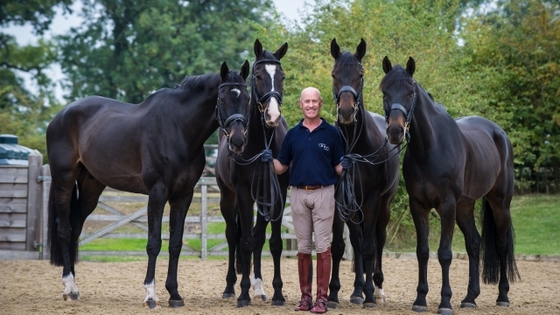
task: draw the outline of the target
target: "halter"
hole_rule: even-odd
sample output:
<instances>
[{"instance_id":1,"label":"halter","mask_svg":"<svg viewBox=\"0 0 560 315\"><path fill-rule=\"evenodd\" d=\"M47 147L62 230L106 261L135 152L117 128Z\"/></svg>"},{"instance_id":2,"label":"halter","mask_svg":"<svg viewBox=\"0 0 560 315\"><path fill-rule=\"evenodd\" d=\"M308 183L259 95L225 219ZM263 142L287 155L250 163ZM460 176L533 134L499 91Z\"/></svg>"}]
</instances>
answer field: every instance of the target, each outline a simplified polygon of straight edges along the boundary
<instances>
[{"instance_id":1,"label":"halter","mask_svg":"<svg viewBox=\"0 0 560 315\"><path fill-rule=\"evenodd\" d=\"M269 98L275 97L278 101L281 107L282 103L282 94L277 91L271 91L265 94L259 98L256 91L255 80L255 76L254 76L256 65L263 63L273 63L279 65L281 64L279 60L273 59L264 59L256 61L253 65L253 70L252 68L253 77L251 89L252 89L252 98L256 100L259 109L263 114L266 108L263 104L267 103L271 99Z\"/></svg>"},{"instance_id":2,"label":"halter","mask_svg":"<svg viewBox=\"0 0 560 315\"><path fill-rule=\"evenodd\" d=\"M415 80L412 80L414 84L413 93L413 97L410 105L410 109L408 112L405 107L399 103L395 103L391 105L390 109L385 111L385 119L388 124L388 121L390 112L394 110L398 110L403 113L404 116L406 117L405 122L405 132L407 140L408 142L410 138L409 127L410 129L410 123L412 119L417 97L416 89L417 85Z\"/></svg>"},{"instance_id":3,"label":"halter","mask_svg":"<svg viewBox=\"0 0 560 315\"><path fill-rule=\"evenodd\" d=\"M246 132L247 128L248 119L243 114L237 113L231 115L226 119L224 120L220 109L221 99L221 93L218 93L218 96L216 106L216 117L218 121L220 127L225 136L229 139L229 133L227 129L235 122L241 122ZM235 86L246 87L246 84L242 83L223 83L219 86L219 90L225 86Z\"/></svg>"}]
</instances>

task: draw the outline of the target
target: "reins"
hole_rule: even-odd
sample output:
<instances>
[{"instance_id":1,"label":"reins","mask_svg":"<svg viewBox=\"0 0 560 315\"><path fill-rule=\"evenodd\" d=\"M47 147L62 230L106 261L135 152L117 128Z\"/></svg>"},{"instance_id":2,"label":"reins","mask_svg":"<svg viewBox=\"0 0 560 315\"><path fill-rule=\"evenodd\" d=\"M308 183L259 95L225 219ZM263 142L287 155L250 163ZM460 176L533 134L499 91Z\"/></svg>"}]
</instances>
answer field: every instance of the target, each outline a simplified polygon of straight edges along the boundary
<instances>
[{"instance_id":1,"label":"reins","mask_svg":"<svg viewBox=\"0 0 560 315\"><path fill-rule=\"evenodd\" d=\"M264 153L260 152L249 159L244 159L241 155L237 155L233 160L236 164L245 166L256 162L251 182L251 196L253 200L257 205L257 212L267 221L276 221L282 218L283 209L281 204L284 199L282 193L282 189L279 182L278 177L271 164L274 161L264 162L258 160ZM273 97L277 98L278 102L282 105L282 95L276 91L271 91L259 98L256 92L255 79L253 74L252 88L252 98L255 102L255 105L261 113L261 125L263 133L264 144L265 150L269 150L275 134L274 128L269 139L267 140L266 128L264 118L266 108L262 104L267 102ZM253 73L256 65L266 62L280 64L279 60L271 59L265 59L254 62L253 66ZM274 213L276 203L280 203L280 210L278 214Z\"/></svg>"}]
</instances>

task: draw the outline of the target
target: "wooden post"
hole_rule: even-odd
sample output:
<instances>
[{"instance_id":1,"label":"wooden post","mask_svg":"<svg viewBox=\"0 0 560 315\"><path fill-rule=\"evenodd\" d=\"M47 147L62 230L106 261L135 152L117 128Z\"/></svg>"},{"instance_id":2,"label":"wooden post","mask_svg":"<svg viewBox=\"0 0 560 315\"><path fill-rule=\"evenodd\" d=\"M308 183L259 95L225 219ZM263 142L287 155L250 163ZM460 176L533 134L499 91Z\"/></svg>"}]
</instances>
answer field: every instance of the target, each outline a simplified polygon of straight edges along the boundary
<instances>
[{"instance_id":1,"label":"wooden post","mask_svg":"<svg viewBox=\"0 0 560 315\"><path fill-rule=\"evenodd\" d=\"M49 201L49 195L51 183L51 179L50 166L47 164L42 167L42 223L42 241L42 250L40 254L40 259L45 260L50 260L50 247L48 243L48 225L49 211L48 207Z\"/></svg>"},{"instance_id":2,"label":"wooden post","mask_svg":"<svg viewBox=\"0 0 560 315\"><path fill-rule=\"evenodd\" d=\"M206 183L202 182L201 183L201 240L201 260L207 260L208 252L207 242L208 232L208 226L207 203L207 191L208 187Z\"/></svg>"},{"instance_id":3,"label":"wooden post","mask_svg":"<svg viewBox=\"0 0 560 315\"><path fill-rule=\"evenodd\" d=\"M27 221L26 244L26 251L38 251L40 244L40 227L42 186L39 181L39 177L41 173L42 157L41 153L34 149L28 156L28 185L27 208Z\"/></svg>"}]
</instances>

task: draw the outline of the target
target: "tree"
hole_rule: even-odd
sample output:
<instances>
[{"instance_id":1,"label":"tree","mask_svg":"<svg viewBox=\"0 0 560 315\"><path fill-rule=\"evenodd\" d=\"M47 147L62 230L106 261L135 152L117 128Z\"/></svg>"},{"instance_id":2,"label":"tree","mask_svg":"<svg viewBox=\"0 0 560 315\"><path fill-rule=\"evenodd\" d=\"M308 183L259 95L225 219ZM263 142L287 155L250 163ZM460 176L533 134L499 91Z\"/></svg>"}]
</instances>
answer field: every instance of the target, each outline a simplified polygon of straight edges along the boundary
<instances>
[{"instance_id":1,"label":"tree","mask_svg":"<svg viewBox=\"0 0 560 315\"><path fill-rule=\"evenodd\" d=\"M68 77L70 90L69 100L95 94L134 103L141 102L153 91L163 87L172 87L181 81L184 76L217 71L221 62L226 61L240 65L244 59L248 58L254 40L247 20L262 24L266 16L272 14L270 0L246 0L224 1L219 0L197 1L151 0L125 0L119 1L91 0L84 2L82 16L85 22L82 27L72 29L68 35L57 38L61 48L60 59L63 71Z\"/></svg>"},{"instance_id":2,"label":"tree","mask_svg":"<svg viewBox=\"0 0 560 315\"><path fill-rule=\"evenodd\" d=\"M20 144L39 150L45 155L44 131L47 123L51 119L53 111L56 110L57 102L54 96L54 88L50 79L44 72L55 60L55 50L52 44L47 41L41 40L35 45L19 46L13 36L0 31L0 127L0 132L18 135ZM42 35L48 28L55 14L55 8L61 7L64 13L70 12L69 6L73 0L59 0L29 1L21 1L3 2L0 6L0 27L5 28L11 25L18 25L31 24L36 35ZM30 91L25 87L23 75L28 75L38 89L37 93Z\"/></svg>"}]
</instances>

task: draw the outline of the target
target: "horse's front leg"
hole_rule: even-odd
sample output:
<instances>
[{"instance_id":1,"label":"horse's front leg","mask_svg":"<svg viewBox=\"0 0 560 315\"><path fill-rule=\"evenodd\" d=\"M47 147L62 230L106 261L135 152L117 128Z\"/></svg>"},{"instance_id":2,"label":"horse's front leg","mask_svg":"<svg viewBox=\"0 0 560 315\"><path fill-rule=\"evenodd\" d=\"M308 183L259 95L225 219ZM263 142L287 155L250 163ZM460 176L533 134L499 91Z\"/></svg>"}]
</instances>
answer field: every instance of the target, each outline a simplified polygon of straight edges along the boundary
<instances>
[{"instance_id":1,"label":"horse's front leg","mask_svg":"<svg viewBox=\"0 0 560 315\"><path fill-rule=\"evenodd\" d=\"M273 285L274 293L272 299L272 305L279 306L285 305L285 298L282 291L283 289L283 283L281 275L281 257L283 249L283 244L281 236L282 224L282 219L283 207L284 203L283 203L276 206L275 213L279 213L278 220L271 222L272 230L271 237L269 241L269 245L271 253L273 257L274 268L274 272L272 284Z\"/></svg>"},{"instance_id":2,"label":"horse's front leg","mask_svg":"<svg viewBox=\"0 0 560 315\"><path fill-rule=\"evenodd\" d=\"M441 231L440 242L438 250L438 258L442 271L442 278L441 301L438 307L438 314L452 315L452 306L450 301L452 296L452 289L451 291L449 272L452 259L452 251L451 249L453 236L456 219L456 201L454 197L450 196L441 203L437 210L440 215L441 223Z\"/></svg>"},{"instance_id":3,"label":"horse's front leg","mask_svg":"<svg viewBox=\"0 0 560 315\"><path fill-rule=\"evenodd\" d=\"M374 308L378 306L374 297L374 286L373 282L374 262L376 255L376 235L377 215L379 200L379 195L377 192L373 192L371 197L364 203L362 208L364 211L364 219L361 225L363 228L363 241L361 242L361 246L363 257L364 272L366 276L365 283L363 287L365 298L363 304L363 308Z\"/></svg>"},{"instance_id":4,"label":"horse's front leg","mask_svg":"<svg viewBox=\"0 0 560 315\"><path fill-rule=\"evenodd\" d=\"M186 216L192 200L194 191L192 190L178 200L170 200L170 220L169 261L168 272L166 282L166 288L170 294L169 302L169 306L174 307L184 306L184 301L178 291L178 284L177 280L178 268L178 263L181 250L183 244L184 224Z\"/></svg>"},{"instance_id":5,"label":"horse's front leg","mask_svg":"<svg viewBox=\"0 0 560 315\"><path fill-rule=\"evenodd\" d=\"M148 265L146 275L144 282L144 287L146 291L146 296L144 300L144 307L152 309L159 307L160 303L156 291L155 276L155 272L157 257L160 252L162 243L161 234L162 219L164 207L167 200L165 193L165 187L161 184L156 184L149 192L149 197L147 213L148 215L148 238L146 250L148 257Z\"/></svg>"},{"instance_id":6,"label":"horse's front leg","mask_svg":"<svg viewBox=\"0 0 560 315\"><path fill-rule=\"evenodd\" d=\"M426 296L429 290L427 278L427 268L429 257L429 245L428 241L429 229L429 219L430 209L424 209L410 197L410 210L414 222L417 238L417 244L416 251L418 266L418 273L417 296L411 309L416 312L425 312L427 309L427 305Z\"/></svg>"},{"instance_id":7,"label":"horse's front leg","mask_svg":"<svg viewBox=\"0 0 560 315\"><path fill-rule=\"evenodd\" d=\"M260 298L264 301L267 301L267 296L264 290L263 284L262 269L261 262L262 264L262 250L264 246L266 239L266 228L268 223L261 215L257 215L257 219L256 224L253 229L253 234L255 242L253 253L253 267L254 277L252 281L253 292L254 292L253 296L256 298Z\"/></svg>"},{"instance_id":8,"label":"horse's front leg","mask_svg":"<svg viewBox=\"0 0 560 315\"><path fill-rule=\"evenodd\" d=\"M251 298L249 294L249 290L251 286L250 274L251 268L251 258L254 247L254 240L252 231L253 225L253 202L248 191L241 191L237 189L239 205L238 203L242 235L240 241L241 260L242 278L240 282L241 292L237 300L237 307L243 307L251 304Z\"/></svg>"},{"instance_id":9,"label":"horse's front leg","mask_svg":"<svg viewBox=\"0 0 560 315\"><path fill-rule=\"evenodd\" d=\"M236 269L236 251L240 250L238 245L239 235L238 236L239 230L237 218L237 201L235 191L230 190L224 185L220 185L220 207L221 213L226 223L225 234L228 245L228 268L226 278L226 286L222 294L223 299L235 298L235 285L237 280ZM238 266L241 266L240 262L238 260Z\"/></svg>"}]
</instances>

